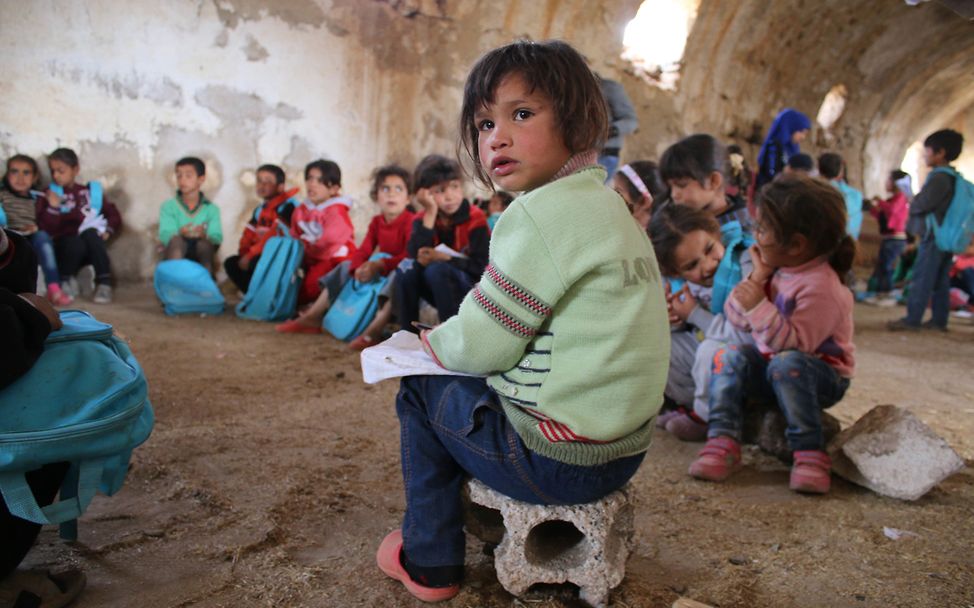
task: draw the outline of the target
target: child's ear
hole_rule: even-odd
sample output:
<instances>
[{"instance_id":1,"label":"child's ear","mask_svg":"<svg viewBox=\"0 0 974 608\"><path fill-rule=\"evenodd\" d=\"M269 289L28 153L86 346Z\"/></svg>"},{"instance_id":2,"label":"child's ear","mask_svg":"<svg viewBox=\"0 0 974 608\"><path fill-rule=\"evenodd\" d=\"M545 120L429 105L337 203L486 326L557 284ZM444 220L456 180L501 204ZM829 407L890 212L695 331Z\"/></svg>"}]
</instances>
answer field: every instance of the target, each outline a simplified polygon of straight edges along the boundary
<instances>
[{"instance_id":1,"label":"child's ear","mask_svg":"<svg viewBox=\"0 0 974 608\"><path fill-rule=\"evenodd\" d=\"M708 190L716 190L724 185L724 179L722 173L718 171L713 171L708 177Z\"/></svg>"},{"instance_id":2,"label":"child's ear","mask_svg":"<svg viewBox=\"0 0 974 608\"><path fill-rule=\"evenodd\" d=\"M797 257L803 257L805 254L809 245L809 242L806 236L797 233L792 236L787 249L789 255Z\"/></svg>"}]
</instances>

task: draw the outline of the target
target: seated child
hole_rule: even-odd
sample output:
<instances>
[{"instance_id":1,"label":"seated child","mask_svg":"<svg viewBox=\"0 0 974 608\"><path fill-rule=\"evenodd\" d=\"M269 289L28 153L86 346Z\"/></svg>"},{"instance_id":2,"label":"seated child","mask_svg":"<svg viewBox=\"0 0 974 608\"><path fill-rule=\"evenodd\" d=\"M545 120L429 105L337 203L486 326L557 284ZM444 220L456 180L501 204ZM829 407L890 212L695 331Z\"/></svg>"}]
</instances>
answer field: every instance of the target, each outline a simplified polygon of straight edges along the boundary
<instances>
[{"instance_id":1,"label":"seated child","mask_svg":"<svg viewBox=\"0 0 974 608\"><path fill-rule=\"evenodd\" d=\"M112 299L112 276L106 241L121 228L121 217L116 207L103 195L98 208L98 197L92 197L92 187L101 192L101 185L93 181L86 186L74 182L80 172L79 160L75 152L67 148L60 148L49 154L48 161L53 183L43 198L38 199L37 217L39 228L49 234L53 242L63 288L72 299L78 297L79 289L75 276L82 266L89 264L93 265L95 286L93 301L100 304L110 303Z\"/></svg>"},{"instance_id":2,"label":"seated child","mask_svg":"<svg viewBox=\"0 0 974 608\"><path fill-rule=\"evenodd\" d=\"M410 237L414 215L408 208L410 191L410 175L404 168L394 165L377 168L370 193L372 200L378 204L380 212L372 218L365 236L351 258L340 263L319 281L322 291L312 306L303 312L296 318L277 325L275 330L285 333L321 333L323 318L330 307L332 298L336 298L349 279L353 277L360 282L367 283L378 277L389 276L406 256L406 248ZM378 321L373 322L380 330L391 317L391 304L387 294L391 293L387 284L385 301L377 315ZM369 333L370 325L359 342L353 340L351 345L354 349L362 342L362 349L374 341L375 336ZM390 256L380 260L368 261L374 253L384 253Z\"/></svg>"},{"instance_id":3,"label":"seated child","mask_svg":"<svg viewBox=\"0 0 974 608\"><path fill-rule=\"evenodd\" d=\"M34 189L39 179L38 165L34 159L26 155L18 154L7 160L7 170L3 180L3 188L0 193L0 223L26 237L33 248L40 262L47 288L47 297L56 306L67 306L73 302L73 298L61 290L56 258L52 241L48 233L38 228L37 221L37 199L44 195Z\"/></svg>"},{"instance_id":4,"label":"seated child","mask_svg":"<svg viewBox=\"0 0 974 608\"><path fill-rule=\"evenodd\" d=\"M415 171L416 199L423 210L414 221L408 247L408 255L416 261L408 270L400 269L396 282L396 297L399 307L399 321L404 330L417 331L411 324L419 319L419 305L421 297L436 307L441 322L455 315L466 294L480 278L487 264L490 237L485 214L464 198L460 167L457 162L438 155L429 155L420 162ZM441 243L461 255L457 256L435 249Z\"/></svg>"},{"instance_id":5,"label":"seated child","mask_svg":"<svg viewBox=\"0 0 974 608\"><path fill-rule=\"evenodd\" d=\"M164 248L164 260L189 259L198 262L212 275L214 256L223 238L219 207L207 199L200 189L205 181L205 164L198 157L183 157L176 162L175 172L178 189L175 197L167 200L160 207L159 238Z\"/></svg>"},{"instance_id":6,"label":"seated child","mask_svg":"<svg viewBox=\"0 0 974 608\"><path fill-rule=\"evenodd\" d=\"M810 155L803 153L799 153L790 157L780 175L790 175L799 174L807 176L812 176L815 169L814 161Z\"/></svg>"},{"instance_id":7,"label":"seated child","mask_svg":"<svg viewBox=\"0 0 974 608\"><path fill-rule=\"evenodd\" d=\"M318 281L337 265L350 258L355 251L354 228L348 212L352 204L352 200L341 195L341 170L335 162L319 159L308 164L305 169L305 179L308 198L293 210L291 224L291 235L301 240L304 247L303 267L305 275L298 297L298 304L312 303L323 290Z\"/></svg>"},{"instance_id":8,"label":"seated child","mask_svg":"<svg viewBox=\"0 0 974 608\"><path fill-rule=\"evenodd\" d=\"M897 168L891 172L886 182L886 189L890 196L884 200L876 198L870 212L877 219L882 240L875 268L870 280L874 285L875 295L867 297L864 302L889 306L895 305L896 300L889 295L893 288L893 274L896 263L906 246L907 242L906 226L909 214L909 207L907 191L909 187L909 175Z\"/></svg>"},{"instance_id":9,"label":"seated child","mask_svg":"<svg viewBox=\"0 0 974 608\"><path fill-rule=\"evenodd\" d=\"M488 229L492 232L497 221L501 215L510 205L514 197L510 193L503 191L495 191L487 203L486 208Z\"/></svg>"},{"instance_id":10,"label":"seated child","mask_svg":"<svg viewBox=\"0 0 974 608\"><path fill-rule=\"evenodd\" d=\"M889 322L887 328L892 331L916 330L922 327L946 332L949 316L949 276L953 254L941 250L937 247L933 230L928 227L929 221L943 222L954 195L957 178L945 169L950 169L950 163L959 157L963 147L963 134L950 129L945 129L933 133L924 140L923 158L926 165L931 169L922 188L910 205L910 225L916 227L920 241L913 267L913 277L910 283L907 301L907 313L904 318ZM921 324L928 303L931 309L931 320Z\"/></svg>"},{"instance_id":11,"label":"seated child","mask_svg":"<svg viewBox=\"0 0 974 608\"><path fill-rule=\"evenodd\" d=\"M665 304L659 273L648 238L634 223L619 196L603 185L607 173L595 163L607 126L605 103L597 80L578 53L564 42L517 42L485 54L474 67L466 85L462 110L462 141L482 182L522 193L501 217L492 238L490 264L478 286L465 297L458 314L420 337L434 359L447 369L489 375L485 378L446 375L403 377L396 405L402 429L401 453L406 499L403 527L388 534L377 552L378 567L422 601L443 601L458 594L465 553L461 489L469 476L517 500L538 504L574 504L595 501L624 486L637 470L650 443L653 419L660 405L667 361Z\"/></svg>"},{"instance_id":12,"label":"seated child","mask_svg":"<svg viewBox=\"0 0 974 608\"><path fill-rule=\"evenodd\" d=\"M693 385L693 406L685 410L661 415L656 423L665 418L664 428L683 441L703 441L706 437L712 360L717 351L729 344L754 344L750 333L734 327L723 314L724 304L732 288L751 272L752 267L748 248L752 241L734 221L721 227L711 215L684 205L668 205L657 212L650 224L649 234L663 274L686 281L683 287L670 301L672 311L694 335L692 356L681 355L678 344L671 352L670 368L684 367L678 371L681 377L691 377Z\"/></svg>"},{"instance_id":13,"label":"seated child","mask_svg":"<svg viewBox=\"0 0 974 608\"><path fill-rule=\"evenodd\" d=\"M653 210L654 201L662 201L666 195L666 187L661 183L657 163L648 161L635 161L622 166L613 177L612 186L623 198L638 224L644 229L648 227Z\"/></svg>"},{"instance_id":14,"label":"seated child","mask_svg":"<svg viewBox=\"0 0 974 608\"><path fill-rule=\"evenodd\" d=\"M828 180L842 195L846 205L847 217L847 233L854 239L858 240L861 229L863 214L863 196L861 192L849 185L846 181L846 169L844 161L841 156L835 153L825 153L818 158L818 166L821 177Z\"/></svg>"},{"instance_id":15,"label":"seated child","mask_svg":"<svg viewBox=\"0 0 974 608\"><path fill-rule=\"evenodd\" d=\"M741 466L740 444L746 400L757 398L775 401L787 420L786 438L794 456L789 488L798 492L828 493L831 462L825 451L820 411L837 403L844 396L854 372L852 293L842 284L855 256L855 242L846 230L845 203L836 189L817 179L787 176L762 188L756 200L756 245L751 248L752 274L734 288L723 309L732 325L752 333L755 345L731 345L717 352L713 363L707 443L689 469L691 477L721 482Z\"/></svg>"},{"instance_id":16,"label":"seated child","mask_svg":"<svg viewBox=\"0 0 974 608\"><path fill-rule=\"evenodd\" d=\"M261 202L254 211L240 238L237 255L231 256L224 260L224 267L228 276L241 292L246 292L266 242L273 236L289 234L291 218L296 202L292 197L299 192L297 188L285 191L285 173L279 166L266 164L258 168L256 174L256 192Z\"/></svg>"},{"instance_id":17,"label":"seated child","mask_svg":"<svg viewBox=\"0 0 974 608\"><path fill-rule=\"evenodd\" d=\"M716 138L707 134L696 134L685 138L667 148L660 160L660 176L669 189L672 200L678 204L682 204L711 213L721 225L736 220L746 232L750 232L751 221L745 200L739 196L731 197L726 191L728 163L726 150Z\"/></svg>"}]
</instances>

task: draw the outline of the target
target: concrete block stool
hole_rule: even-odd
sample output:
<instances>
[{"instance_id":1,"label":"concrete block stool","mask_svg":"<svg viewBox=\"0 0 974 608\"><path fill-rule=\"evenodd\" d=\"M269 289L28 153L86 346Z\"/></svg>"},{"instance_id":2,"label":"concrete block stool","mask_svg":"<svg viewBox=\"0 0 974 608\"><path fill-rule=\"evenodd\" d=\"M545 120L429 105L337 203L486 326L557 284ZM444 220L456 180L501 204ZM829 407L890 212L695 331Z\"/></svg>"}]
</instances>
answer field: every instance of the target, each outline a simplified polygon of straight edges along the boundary
<instances>
[{"instance_id":1,"label":"concrete block stool","mask_svg":"<svg viewBox=\"0 0 974 608\"><path fill-rule=\"evenodd\" d=\"M620 584L625 574L625 564L633 546L633 508L629 499L630 485L595 502L575 505L547 506L524 503L505 496L472 478L467 485L470 504L467 520L467 530L489 543L499 543L494 552L495 568L499 582L510 593L516 596L523 594L534 584L543 583L553 584L572 583L579 587L581 599L596 607L606 607L610 590Z\"/></svg>"}]
</instances>

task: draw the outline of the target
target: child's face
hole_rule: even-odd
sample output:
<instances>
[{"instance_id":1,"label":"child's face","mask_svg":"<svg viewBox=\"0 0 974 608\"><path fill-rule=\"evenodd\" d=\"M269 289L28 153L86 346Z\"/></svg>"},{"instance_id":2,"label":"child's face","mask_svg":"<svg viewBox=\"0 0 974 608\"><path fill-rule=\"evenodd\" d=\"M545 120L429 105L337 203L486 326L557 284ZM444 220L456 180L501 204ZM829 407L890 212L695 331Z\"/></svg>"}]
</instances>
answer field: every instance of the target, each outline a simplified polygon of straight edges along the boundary
<instances>
[{"instance_id":1,"label":"child's face","mask_svg":"<svg viewBox=\"0 0 974 608\"><path fill-rule=\"evenodd\" d=\"M702 184L691 177L672 179L667 181L672 198L676 203L686 205L695 209L710 212L719 208L724 205L723 178L719 172L712 172L708 178Z\"/></svg>"},{"instance_id":2,"label":"child's face","mask_svg":"<svg viewBox=\"0 0 974 608\"><path fill-rule=\"evenodd\" d=\"M256 193L261 200L266 200L272 198L283 191L283 184L278 184L276 176L272 173L267 171L258 171L256 175Z\"/></svg>"},{"instance_id":3,"label":"child's face","mask_svg":"<svg viewBox=\"0 0 974 608\"><path fill-rule=\"evenodd\" d=\"M805 139L808 133L808 129L804 130L793 132L791 139L793 143L798 144Z\"/></svg>"},{"instance_id":4,"label":"child's face","mask_svg":"<svg viewBox=\"0 0 974 608\"><path fill-rule=\"evenodd\" d=\"M377 189L377 202L383 215L387 218L392 219L398 217L405 209L409 202L409 194L407 186L404 180L399 175L390 175L385 177Z\"/></svg>"},{"instance_id":5,"label":"child's face","mask_svg":"<svg viewBox=\"0 0 974 608\"><path fill-rule=\"evenodd\" d=\"M50 160L49 164L52 180L58 185L62 187L66 187L74 183L77 176L80 171L80 167L73 167L59 160Z\"/></svg>"},{"instance_id":6,"label":"child's face","mask_svg":"<svg viewBox=\"0 0 974 608\"><path fill-rule=\"evenodd\" d=\"M946 164L946 157L945 159L946 151L943 149L935 150L932 148L925 146L923 150L922 156L926 166L931 167L940 166L938 165Z\"/></svg>"},{"instance_id":7,"label":"child's face","mask_svg":"<svg viewBox=\"0 0 974 608\"><path fill-rule=\"evenodd\" d=\"M633 201L629 193L628 179L620 173L616 173L612 180L613 188L624 200L630 209L637 205L637 201Z\"/></svg>"},{"instance_id":8,"label":"child's face","mask_svg":"<svg viewBox=\"0 0 974 608\"><path fill-rule=\"evenodd\" d=\"M810 260L814 256L809 255L807 239L799 234L793 235L791 243L781 243L773 232L763 220L761 210L757 209L754 233L755 242L765 263L773 268L792 267L800 265Z\"/></svg>"},{"instance_id":9,"label":"child's face","mask_svg":"<svg viewBox=\"0 0 974 608\"><path fill-rule=\"evenodd\" d=\"M557 125L558 121L552 100L537 90L531 91L520 74L512 73L503 79L495 91L493 103L489 103L475 114L475 121L479 132L478 145L480 161L494 182L504 189L517 192L531 190L548 182L567 162L571 154Z\"/></svg>"},{"instance_id":10,"label":"child's face","mask_svg":"<svg viewBox=\"0 0 974 608\"><path fill-rule=\"evenodd\" d=\"M437 204L439 210L447 215L452 215L461 207L464 197L462 187L460 180L450 180L450 181L437 184L429 188L431 194Z\"/></svg>"},{"instance_id":11,"label":"child's face","mask_svg":"<svg viewBox=\"0 0 974 608\"><path fill-rule=\"evenodd\" d=\"M20 194L26 194L34 184L36 176L31 165L28 163L20 161L15 161L8 164L7 175L8 183L15 193Z\"/></svg>"},{"instance_id":12,"label":"child's face","mask_svg":"<svg viewBox=\"0 0 974 608\"><path fill-rule=\"evenodd\" d=\"M195 168L190 165L181 165L176 167L175 171L176 175L177 188L182 195L195 194L199 191L205 180L205 175L201 176L197 174Z\"/></svg>"},{"instance_id":13,"label":"child's face","mask_svg":"<svg viewBox=\"0 0 974 608\"><path fill-rule=\"evenodd\" d=\"M340 186L331 184L325 184L322 173L318 168L312 168L308 173L306 180L306 188L309 199L314 203L321 203L337 195L340 191Z\"/></svg>"},{"instance_id":14,"label":"child's face","mask_svg":"<svg viewBox=\"0 0 974 608\"><path fill-rule=\"evenodd\" d=\"M674 251L673 258L680 278L704 286L711 286L719 264L724 254L725 249L718 236L703 230L695 230L685 235Z\"/></svg>"}]
</instances>

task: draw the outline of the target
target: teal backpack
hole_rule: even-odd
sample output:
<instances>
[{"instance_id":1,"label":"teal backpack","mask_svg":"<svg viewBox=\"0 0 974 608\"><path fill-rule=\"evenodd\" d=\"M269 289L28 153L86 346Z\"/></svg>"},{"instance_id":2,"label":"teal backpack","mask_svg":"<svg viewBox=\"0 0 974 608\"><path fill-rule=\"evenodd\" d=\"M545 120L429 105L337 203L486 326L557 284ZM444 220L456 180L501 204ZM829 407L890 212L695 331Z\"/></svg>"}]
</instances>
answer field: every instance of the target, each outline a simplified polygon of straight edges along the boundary
<instances>
[{"instance_id":1,"label":"teal backpack","mask_svg":"<svg viewBox=\"0 0 974 608\"><path fill-rule=\"evenodd\" d=\"M721 239L725 249L725 253L718 266L714 279L711 298L711 313L716 314L722 313L727 298L733 289L742 279L742 270L740 260L742 253L749 248L754 241L750 234L744 231L740 223L736 221L731 221L721 226Z\"/></svg>"},{"instance_id":2,"label":"teal backpack","mask_svg":"<svg viewBox=\"0 0 974 608\"><path fill-rule=\"evenodd\" d=\"M239 317L267 321L282 321L291 317L296 310L298 294L301 280L300 271L303 258L303 246L298 239L281 236L276 236L268 239L256 267L246 294L236 308L236 313Z\"/></svg>"},{"instance_id":3,"label":"teal backpack","mask_svg":"<svg viewBox=\"0 0 974 608\"><path fill-rule=\"evenodd\" d=\"M375 316L378 309L378 296L389 280L387 276L380 276L367 283L362 283L353 278L346 283L324 317L321 326L339 340L347 341L351 340L363 332ZM390 257L387 253L379 253L370 257L368 261L374 261Z\"/></svg>"},{"instance_id":4,"label":"teal backpack","mask_svg":"<svg viewBox=\"0 0 974 608\"><path fill-rule=\"evenodd\" d=\"M960 253L966 250L974 238L974 184L967 180L957 171L950 167L937 167L932 170L930 176L937 172L945 173L955 178L954 194L942 224L938 225L933 212L927 216L927 229L933 231L937 248L945 252Z\"/></svg>"},{"instance_id":5,"label":"teal backpack","mask_svg":"<svg viewBox=\"0 0 974 608\"><path fill-rule=\"evenodd\" d=\"M0 493L11 515L40 524L61 524L61 537L72 540L77 538L76 519L86 510L97 491L110 496L122 488L132 451L149 437L154 421L154 414L147 396L147 383L141 368L125 342L114 336L110 325L100 322L84 311L69 310L60 312L64 327L48 336L43 354L28 372L0 392ZM25 478L25 473L45 465L69 461L70 466L60 490L60 501L42 508L38 505Z\"/></svg>"},{"instance_id":6,"label":"teal backpack","mask_svg":"<svg viewBox=\"0 0 974 608\"><path fill-rule=\"evenodd\" d=\"M100 182L96 181L90 181L87 185L89 192L89 203L92 209L96 214L101 213L104 199L103 188ZM51 191L61 197L64 197L64 189L59 185L52 183L49 187ZM67 213L71 210L62 208L61 213Z\"/></svg>"},{"instance_id":7,"label":"teal backpack","mask_svg":"<svg viewBox=\"0 0 974 608\"><path fill-rule=\"evenodd\" d=\"M223 313L225 302L224 297L208 271L200 264L190 259L162 260L156 267L153 278L154 289L167 315L194 314L207 314L215 315Z\"/></svg>"}]
</instances>

